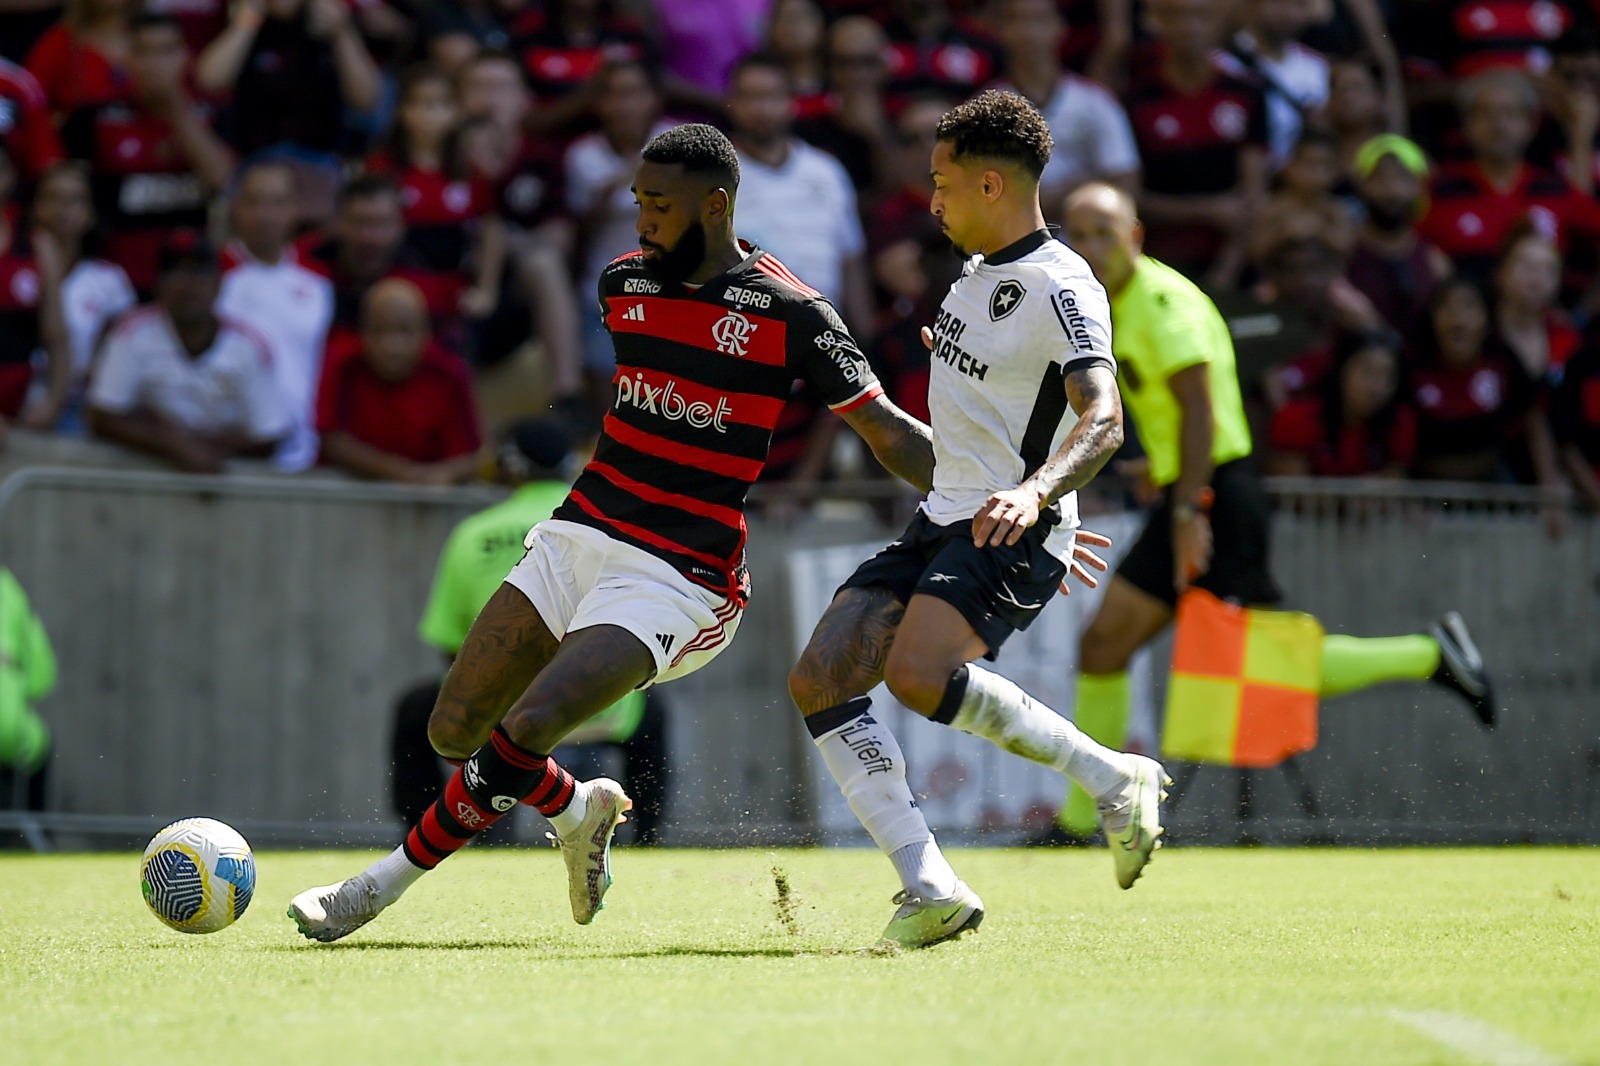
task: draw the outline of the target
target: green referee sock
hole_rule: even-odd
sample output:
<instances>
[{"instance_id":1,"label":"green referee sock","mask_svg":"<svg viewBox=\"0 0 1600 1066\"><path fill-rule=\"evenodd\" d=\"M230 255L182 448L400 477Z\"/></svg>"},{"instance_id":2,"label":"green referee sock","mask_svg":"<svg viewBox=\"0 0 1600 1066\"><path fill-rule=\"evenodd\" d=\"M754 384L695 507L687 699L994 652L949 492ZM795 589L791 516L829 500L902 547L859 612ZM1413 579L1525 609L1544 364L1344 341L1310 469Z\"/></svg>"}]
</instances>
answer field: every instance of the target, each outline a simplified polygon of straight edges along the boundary
<instances>
[{"instance_id":1,"label":"green referee sock","mask_svg":"<svg viewBox=\"0 0 1600 1066\"><path fill-rule=\"evenodd\" d=\"M1421 634L1378 638L1361 638L1332 633L1324 638L1322 657L1322 679L1319 692L1324 697L1341 695L1391 681L1425 681L1433 676L1440 663L1440 644L1431 636Z\"/></svg>"},{"instance_id":2,"label":"green referee sock","mask_svg":"<svg viewBox=\"0 0 1600 1066\"><path fill-rule=\"evenodd\" d=\"M1122 750L1125 745L1131 710L1131 687L1128 673L1124 671L1105 675L1079 675L1074 722L1080 730L1094 740L1113 749ZM1075 784L1071 784L1065 804L1058 815L1058 822L1068 833L1087 838L1098 829L1098 820L1094 798Z\"/></svg>"}]
</instances>

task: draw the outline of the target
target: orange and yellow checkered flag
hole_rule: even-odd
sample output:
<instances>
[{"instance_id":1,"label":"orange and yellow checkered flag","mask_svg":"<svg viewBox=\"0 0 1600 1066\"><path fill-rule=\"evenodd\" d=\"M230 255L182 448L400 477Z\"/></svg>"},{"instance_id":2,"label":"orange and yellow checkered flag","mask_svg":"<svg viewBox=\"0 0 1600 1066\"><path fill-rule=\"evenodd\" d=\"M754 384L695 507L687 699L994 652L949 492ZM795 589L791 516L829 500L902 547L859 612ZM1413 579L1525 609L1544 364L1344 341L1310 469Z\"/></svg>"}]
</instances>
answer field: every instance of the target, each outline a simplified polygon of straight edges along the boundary
<instances>
[{"instance_id":1,"label":"orange and yellow checkered flag","mask_svg":"<svg viewBox=\"0 0 1600 1066\"><path fill-rule=\"evenodd\" d=\"M1304 613L1236 607L1193 587L1182 595L1177 609L1173 657L1162 742L1162 755L1181 760L1242 767L1269 767L1316 745L1323 630L1318 620Z\"/></svg>"}]
</instances>

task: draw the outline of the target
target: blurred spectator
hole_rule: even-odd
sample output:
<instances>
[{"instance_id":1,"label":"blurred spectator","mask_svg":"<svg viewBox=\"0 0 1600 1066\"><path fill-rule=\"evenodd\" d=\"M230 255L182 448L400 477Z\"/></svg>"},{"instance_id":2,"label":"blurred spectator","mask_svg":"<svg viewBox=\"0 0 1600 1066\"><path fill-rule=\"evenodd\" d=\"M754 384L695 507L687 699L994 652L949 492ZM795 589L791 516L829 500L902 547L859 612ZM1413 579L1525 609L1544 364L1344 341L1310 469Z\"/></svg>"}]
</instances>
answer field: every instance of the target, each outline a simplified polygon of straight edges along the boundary
<instances>
[{"instance_id":1,"label":"blurred spectator","mask_svg":"<svg viewBox=\"0 0 1600 1066\"><path fill-rule=\"evenodd\" d=\"M652 0L667 77L671 80L674 96L701 107L716 109L728 86L730 73L739 58L752 52L762 41L772 0Z\"/></svg>"},{"instance_id":2,"label":"blurred spectator","mask_svg":"<svg viewBox=\"0 0 1600 1066\"><path fill-rule=\"evenodd\" d=\"M878 24L862 16L842 18L830 28L827 37L828 94L807 114L799 98L796 103L795 133L808 143L837 158L845 168L861 197L872 199L889 191L894 187L895 154L894 135L883 92L887 83L886 40Z\"/></svg>"},{"instance_id":3,"label":"blurred spectator","mask_svg":"<svg viewBox=\"0 0 1600 1066\"><path fill-rule=\"evenodd\" d=\"M1404 336L1411 336L1428 313L1436 286L1452 272L1451 262L1440 250L1419 236L1416 228L1426 208L1425 190L1430 168L1419 146L1395 134L1381 134L1363 144L1354 159L1353 170L1364 215L1345 274L1350 283L1367 298L1390 327Z\"/></svg>"},{"instance_id":4,"label":"blurred spectator","mask_svg":"<svg viewBox=\"0 0 1600 1066\"><path fill-rule=\"evenodd\" d=\"M1288 476L1353 477L1404 477L1411 464L1416 450L1417 428L1415 412L1403 402L1400 392L1401 370L1399 350L1384 336L1346 335L1340 339L1328 372L1315 393L1290 402L1272 418L1265 468L1270 475Z\"/></svg>"},{"instance_id":5,"label":"blurred spectator","mask_svg":"<svg viewBox=\"0 0 1600 1066\"><path fill-rule=\"evenodd\" d=\"M70 156L89 163L96 210L105 238L104 255L124 269L140 293L148 293L155 281L157 255L165 239L178 228L204 228L210 197L229 184L234 158L208 125L209 108L191 98L185 88L186 53L180 28L169 17L141 16L133 25L128 65L131 80L124 100L79 108L68 117L61 133Z\"/></svg>"},{"instance_id":6,"label":"blurred spectator","mask_svg":"<svg viewBox=\"0 0 1600 1066\"><path fill-rule=\"evenodd\" d=\"M536 102L529 124L536 131L571 133L592 124L598 73L606 63L629 58L655 70L658 60L641 26L617 14L612 0L551 0L524 6L513 24L511 51L519 58Z\"/></svg>"},{"instance_id":7,"label":"blurred spectator","mask_svg":"<svg viewBox=\"0 0 1600 1066\"><path fill-rule=\"evenodd\" d=\"M1133 40L1133 3L1129 0L1057 0L1056 5L1069 29L1058 44L1062 59L1070 69L1081 72L1098 83L1120 93L1126 82L1127 52Z\"/></svg>"},{"instance_id":8,"label":"blurred spectator","mask_svg":"<svg viewBox=\"0 0 1600 1066\"><path fill-rule=\"evenodd\" d=\"M1497 251L1515 224L1529 218L1565 251L1573 234L1600 235L1600 204L1581 194L1555 172L1528 164L1524 159L1533 136L1539 101L1532 83L1519 72L1500 70L1480 74L1462 85L1458 99L1472 158L1441 163L1431 185L1431 207L1419 231L1453 260L1457 271L1483 284L1489 280Z\"/></svg>"},{"instance_id":9,"label":"blurred spectator","mask_svg":"<svg viewBox=\"0 0 1600 1066\"><path fill-rule=\"evenodd\" d=\"M71 356L61 306L61 279L64 272L63 255L47 233L24 234L17 226L12 196L16 188L14 168L5 153L0 151L0 423L18 418L26 428L42 430L53 428L67 402L70 388ZM35 359L41 348L45 356L42 375L36 374Z\"/></svg>"},{"instance_id":10,"label":"blurred spectator","mask_svg":"<svg viewBox=\"0 0 1600 1066\"><path fill-rule=\"evenodd\" d=\"M364 175L351 181L340 194L338 213L330 236L314 235L303 240L299 258L304 265L331 280L334 292L334 332L354 333L358 327L361 301L369 287L381 279L394 276L410 281L422 291L437 332L458 334L456 315L463 281L458 274L432 271L405 245L406 230L399 187L384 175Z\"/></svg>"},{"instance_id":11,"label":"blurred spectator","mask_svg":"<svg viewBox=\"0 0 1600 1066\"><path fill-rule=\"evenodd\" d=\"M1004 51L1004 78L1000 84L1025 96L1039 108L1050 129L1055 146L1041 179L1040 200L1048 218L1060 218L1066 195L1079 186L1092 181L1109 182L1133 191L1139 181L1139 158L1126 111L1109 91L1095 82L1063 70L1060 60L1060 43L1067 29L1053 0L1003 0L999 5L998 39Z\"/></svg>"},{"instance_id":12,"label":"blurred spectator","mask_svg":"<svg viewBox=\"0 0 1600 1066\"><path fill-rule=\"evenodd\" d=\"M368 160L368 171L390 174L400 187L407 246L429 270L472 278L458 298L461 314L478 320L487 316L498 306L500 282L505 263L504 234L488 182L472 178L467 160L461 156L455 134L459 113L454 83L438 68L425 65L410 67L401 75L396 119L383 151Z\"/></svg>"},{"instance_id":13,"label":"blurred spectator","mask_svg":"<svg viewBox=\"0 0 1600 1066\"><path fill-rule=\"evenodd\" d=\"M941 98L913 98L895 118L899 189L867 212L865 232L873 282L886 297L892 316L905 315L925 298L930 282L923 268L925 246L941 248L953 262L959 262L939 224L929 210L933 189L930 173L931 154L936 143L936 128L951 102Z\"/></svg>"},{"instance_id":14,"label":"blurred spectator","mask_svg":"<svg viewBox=\"0 0 1600 1066\"><path fill-rule=\"evenodd\" d=\"M170 235L160 253L155 302L124 317L109 333L94 373L88 397L90 426L99 436L164 458L183 471L218 474L226 460L239 456L268 457L291 428L273 376L267 342L249 327L219 317L214 309L221 280L216 253L196 231L182 230Z\"/></svg>"},{"instance_id":15,"label":"blurred spectator","mask_svg":"<svg viewBox=\"0 0 1600 1066\"><path fill-rule=\"evenodd\" d=\"M1254 223L1252 253L1258 257L1263 250L1289 237L1318 236L1329 242L1345 257L1352 250L1356 237L1355 221L1344 203L1332 194L1340 179L1336 149L1332 137L1313 127L1303 131L1290 156L1276 176L1274 191Z\"/></svg>"},{"instance_id":16,"label":"blurred spectator","mask_svg":"<svg viewBox=\"0 0 1600 1066\"><path fill-rule=\"evenodd\" d=\"M1335 141L1342 172L1347 178L1354 173L1355 160L1361 147L1379 135L1394 131L1385 113L1381 73L1369 60L1358 56L1333 59L1329 73L1329 93L1324 116Z\"/></svg>"},{"instance_id":17,"label":"blurred spectator","mask_svg":"<svg viewBox=\"0 0 1600 1066\"><path fill-rule=\"evenodd\" d=\"M478 469L481 440L468 367L432 340L424 294L409 281L391 278L375 283L362 299L359 338L330 343L317 402L323 461L357 476L420 485L451 485L471 480Z\"/></svg>"},{"instance_id":18,"label":"blurred spectator","mask_svg":"<svg viewBox=\"0 0 1600 1066\"><path fill-rule=\"evenodd\" d=\"M826 111L827 80L825 60L828 50L825 46L828 28L817 0L774 0L769 20L765 49L785 66L796 98L798 119L805 120ZM877 59L882 64L881 52Z\"/></svg>"},{"instance_id":19,"label":"blurred spectator","mask_svg":"<svg viewBox=\"0 0 1600 1066\"><path fill-rule=\"evenodd\" d=\"M64 153L48 101L36 79L23 68L0 58L0 146L9 156L22 183L31 183L48 167L63 158Z\"/></svg>"},{"instance_id":20,"label":"blurred spectator","mask_svg":"<svg viewBox=\"0 0 1600 1066\"><path fill-rule=\"evenodd\" d=\"M1412 352L1408 389L1419 415L1418 449L1413 473L1423 478L1454 481L1488 481L1504 475L1507 445L1519 432L1538 433L1529 423L1533 419L1548 435L1548 428L1534 401L1534 390L1525 375L1516 371L1509 355L1492 337L1487 306L1480 290L1470 279L1452 278L1441 285Z\"/></svg>"},{"instance_id":21,"label":"blurred spectator","mask_svg":"<svg viewBox=\"0 0 1600 1066\"><path fill-rule=\"evenodd\" d=\"M1287 237L1266 250L1262 263L1264 277L1252 296L1219 294L1218 302L1234 338L1240 379L1251 408L1263 397L1274 412L1289 400L1316 390L1331 365L1334 348L1340 333L1366 334L1382 329L1382 322L1371 304L1342 279L1344 261L1338 249L1322 235L1310 234Z\"/></svg>"},{"instance_id":22,"label":"blurred spectator","mask_svg":"<svg viewBox=\"0 0 1600 1066\"><path fill-rule=\"evenodd\" d=\"M1494 319L1497 335L1515 358L1516 365L1540 391L1543 403L1559 384L1565 363L1579 345L1580 335L1557 304L1561 278L1561 255L1555 243L1526 223L1513 231L1500 254L1494 277Z\"/></svg>"},{"instance_id":23,"label":"blurred spectator","mask_svg":"<svg viewBox=\"0 0 1600 1066\"><path fill-rule=\"evenodd\" d=\"M1260 81L1266 93L1269 155L1274 168L1285 166L1306 125L1318 124L1329 95L1329 64L1321 54L1297 41L1312 22L1312 0L1246 0L1243 6L1244 25L1230 41L1226 54L1238 64L1239 71Z\"/></svg>"},{"instance_id":24,"label":"blurred spectator","mask_svg":"<svg viewBox=\"0 0 1600 1066\"><path fill-rule=\"evenodd\" d=\"M998 49L973 26L958 25L950 13L948 0L892 0L886 6L890 16L884 26L890 43L890 96L895 106L908 95L928 91L951 93L965 98L993 79L1001 69Z\"/></svg>"},{"instance_id":25,"label":"blurred spectator","mask_svg":"<svg viewBox=\"0 0 1600 1066\"><path fill-rule=\"evenodd\" d=\"M1561 281L1561 255L1553 242L1525 223L1512 232L1498 260L1494 277L1494 304L1492 317L1496 338L1508 351L1513 370L1524 377L1533 391L1537 410L1547 419L1554 392L1559 384L1567 362L1581 338L1556 303ZM1558 460L1552 450L1554 446L1542 433L1531 434L1524 428L1514 433L1506 453L1513 478L1525 483L1553 483Z\"/></svg>"},{"instance_id":26,"label":"blurred spectator","mask_svg":"<svg viewBox=\"0 0 1600 1066\"><path fill-rule=\"evenodd\" d=\"M66 161L48 169L36 183L32 214L33 240L37 243L43 234L59 250L64 276L61 283L61 306L72 368L59 428L82 433L83 405L96 353L111 322L138 303L133 287L122 267L92 254L91 238L96 226L88 168L79 161ZM43 384L35 378L35 391Z\"/></svg>"},{"instance_id":27,"label":"blurred spectator","mask_svg":"<svg viewBox=\"0 0 1600 1066\"><path fill-rule=\"evenodd\" d=\"M523 6L521 0L438 0L420 7L414 35L426 60L457 77L481 50L505 51L512 45L508 26Z\"/></svg>"},{"instance_id":28,"label":"blurred spectator","mask_svg":"<svg viewBox=\"0 0 1600 1066\"><path fill-rule=\"evenodd\" d=\"M1540 83L1545 115L1529 151L1530 160L1559 172L1581 192L1593 197L1600 168L1600 31L1582 25L1571 30L1557 43L1550 69Z\"/></svg>"},{"instance_id":29,"label":"blurred spectator","mask_svg":"<svg viewBox=\"0 0 1600 1066\"><path fill-rule=\"evenodd\" d=\"M79 109L97 107L122 99L129 91L128 61L132 50L131 23L140 10L135 0L68 0L61 21L37 41L24 64L44 91L52 111L60 121Z\"/></svg>"},{"instance_id":30,"label":"blurred spectator","mask_svg":"<svg viewBox=\"0 0 1600 1066\"><path fill-rule=\"evenodd\" d=\"M609 408L610 383L615 371L615 358L608 333L601 322L597 296L599 276L606 265L618 256L637 249L637 211L631 187L644 144L668 126L660 118L661 98L657 85L643 64L626 60L608 64L598 73L596 107L602 128L575 140L566 153L565 172L568 207L579 223L578 270L576 287L585 318L583 364L596 410Z\"/></svg>"},{"instance_id":31,"label":"blurred spectator","mask_svg":"<svg viewBox=\"0 0 1600 1066\"><path fill-rule=\"evenodd\" d=\"M728 104L732 140L738 152L741 166L738 206L739 234L776 256L799 278L833 302L850 328L866 333L871 322L871 302L864 257L865 245L854 190L841 163L792 136L794 106L784 68L772 58L755 55L742 58L732 74Z\"/></svg>"},{"instance_id":32,"label":"blurred spectator","mask_svg":"<svg viewBox=\"0 0 1600 1066\"><path fill-rule=\"evenodd\" d=\"M914 267L920 285L914 294L908 294L894 303L872 344L873 364L890 399L904 411L925 422L929 420L928 384L929 380L929 351L921 337L921 328L934 320L949 288L959 278L963 264L960 257L953 254L947 237L936 228L918 241L909 241L917 254Z\"/></svg>"},{"instance_id":33,"label":"blurred spectator","mask_svg":"<svg viewBox=\"0 0 1600 1066\"><path fill-rule=\"evenodd\" d=\"M1550 417L1563 469L1590 509L1600 511L1600 348L1592 335L1567 364L1561 383L1554 396Z\"/></svg>"},{"instance_id":34,"label":"blurred spectator","mask_svg":"<svg viewBox=\"0 0 1600 1066\"><path fill-rule=\"evenodd\" d=\"M1224 0L1150 0L1146 17L1157 40L1135 52L1127 103L1143 169L1142 211L1147 227L1146 253L1219 289L1232 284L1244 263L1244 231L1265 197L1267 169L1266 106L1259 86L1221 68L1215 54L1224 37Z\"/></svg>"},{"instance_id":35,"label":"blurred spectator","mask_svg":"<svg viewBox=\"0 0 1600 1066\"><path fill-rule=\"evenodd\" d=\"M483 52L466 67L461 76L461 106L470 124L460 131L460 148L474 175L494 187L497 209L506 230L507 251L521 291L511 293L507 318L515 318L518 306L532 318L531 324L543 346L549 370L551 392L558 397L574 397L582 393L579 309L568 266L574 240L573 228L565 213L561 150L547 138L529 136L525 124L532 103L516 60L506 53ZM494 325L489 325L476 353L481 364L494 362L499 350ZM512 348L529 333L525 319L518 320Z\"/></svg>"},{"instance_id":36,"label":"blurred spectator","mask_svg":"<svg viewBox=\"0 0 1600 1066\"><path fill-rule=\"evenodd\" d=\"M301 170L302 215L318 222L328 216L341 165L338 154L347 148L345 129L350 113L365 114L378 107L382 93L382 76L358 33L345 0L239 0L227 29L196 58L194 80L202 91L232 100L226 128L232 145L245 157L270 149L291 156Z\"/></svg>"},{"instance_id":37,"label":"blurred spectator","mask_svg":"<svg viewBox=\"0 0 1600 1066\"><path fill-rule=\"evenodd\" d=\"M224 272L218 304L219 314L252 327L268 344L273 375L291 426L273 458L280 469L302 471L315 463L319 451L313 427L315 396L334 308L333 287L326 278L301 264L292 242L297 219L296 172L284 162L267 160L247 166L240 176L231 210L233 238L223 249Z\"/></svg>"},{"instance_id":38,"label":"blurred spectator","mask_svg":"<svg viewBox=\"0 0 1600 1066\"><path fill-rule=\"evenodd\" d=\"M57 679L57 662L48 635L23 589L10 570L0 566L0 807L12 810L14 798L21 798L23 809L39 811L46 807L46 767L52 747L50 730L33 706L53 692Z\"/></svg>"}]
</instances>

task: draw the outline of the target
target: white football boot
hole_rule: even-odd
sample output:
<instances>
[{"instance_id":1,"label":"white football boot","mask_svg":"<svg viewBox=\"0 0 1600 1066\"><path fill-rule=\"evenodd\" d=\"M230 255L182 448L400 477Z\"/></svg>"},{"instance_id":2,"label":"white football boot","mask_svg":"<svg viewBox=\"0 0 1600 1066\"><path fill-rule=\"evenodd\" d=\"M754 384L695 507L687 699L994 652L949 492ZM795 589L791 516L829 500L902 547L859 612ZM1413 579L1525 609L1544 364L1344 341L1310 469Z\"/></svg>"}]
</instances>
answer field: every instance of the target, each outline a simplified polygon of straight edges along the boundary
<instances>
[{"instance_id":1,"label":"white football boot","mask_svg":"<svg viewBox=\"0 0 1600 1066\"><path fill-rule=\"evenodd\" d=\"M1114 860L1116 880L1122 889L1131 888L1161 843L1160 802L1168 797L1163 787L1172 783L1161 765L1151 758L1129 754L1133 769L1132 778L1119 793L1097 805L1103 831Z\"/></svg>"},{"instance_id":2,"label":"white football boot","mask_svg":"<svg viewBox=\"0 0 1600 1066\"><path fill-rule=\"evenodd\" d=\"M882 942L891 943L903 950L919 949L953 939L970 930L977 931L984 917L983 901L963 882L958 881L956 890L949 898L934 900L920 898L903 889L892 899L899 907L882 935Z\"/></svg>"},{"instance_id":3,"label":"white football boot","mask_svg":"<svg viewBox=\"0 0 1600 1066\"><path fill-rule=\"evenodd\" d=\"M369 874L364 873L335 884L306 890L292 899L287 913L296 923L301 934L307 938L327 943L341 939L373 919L383 910L385 905L379 902L379 886Z\"/></svg>"},{"instance_id":4,"label":"white football boot","mask_svg":"<svg viewBox=\"0 0 1600 1066\"><path fill-rule=\"evenodd\" d=\"M620 784L606 777L576 784L587 802L585 817L571 837L554 837L562 852L568 873L570 906L574 920L581 925L590 924L603 905L603 899L612 882L610 867L610 845L617 826L626 821L626 813L633 805Z\"/></svg>"}]
</instances>

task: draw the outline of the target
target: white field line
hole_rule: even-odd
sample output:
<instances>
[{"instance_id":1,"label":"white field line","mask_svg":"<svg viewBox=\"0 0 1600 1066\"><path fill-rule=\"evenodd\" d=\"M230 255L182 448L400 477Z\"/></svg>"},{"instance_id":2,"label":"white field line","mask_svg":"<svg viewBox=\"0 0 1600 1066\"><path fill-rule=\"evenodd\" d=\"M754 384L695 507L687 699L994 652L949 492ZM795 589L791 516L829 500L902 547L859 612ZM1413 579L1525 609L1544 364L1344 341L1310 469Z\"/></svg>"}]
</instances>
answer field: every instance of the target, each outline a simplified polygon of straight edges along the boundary
<instances>
[{"instance_id":1,"label":"white field line","mask_svg":"<svg viewBox=\"0 0 1600 1066\"><path fill-rule=\"evenodd\" d=\"M1449 1012L1391 1010L1390 1016L1427 1037L1468 1057L1495 1066L1574 1066L1569 1060L1549 1053L1489 1024L1468 1016Z\"/></svg>"}]
</instances>

